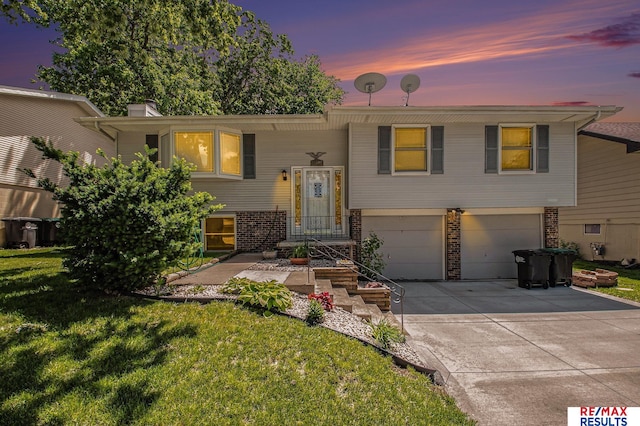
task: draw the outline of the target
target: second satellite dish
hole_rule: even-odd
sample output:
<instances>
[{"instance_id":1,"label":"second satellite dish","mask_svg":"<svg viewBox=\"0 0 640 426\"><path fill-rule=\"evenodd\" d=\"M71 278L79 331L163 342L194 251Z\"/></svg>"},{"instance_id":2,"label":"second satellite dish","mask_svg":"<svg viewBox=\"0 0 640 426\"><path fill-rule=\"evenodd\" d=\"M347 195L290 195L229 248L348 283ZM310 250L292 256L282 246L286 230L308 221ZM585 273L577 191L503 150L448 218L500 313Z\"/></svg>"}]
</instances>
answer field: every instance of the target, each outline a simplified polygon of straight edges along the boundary
<instances>
[{"instance_id":1,"label":"second satellite dish","mask_svg":"<svg viewBox=\"0 0 640 426\"><path fill-rule=\"evenodd\" d=\"M410 94L418 89L420 85L420 80L418 76L414 74L408 74L402 78L400 85L402 90L407 94L405 106L408 106L409 98Z\"/></svg>"},{"instance_id":2,"label":"second satellite dish","mask_svg":"<svg viewBox=\"0 0 640 426\"><path fill-rule=\"evenodd\" d=\"M385 76L381 74L372 72L361 75L355 79L354 84L355 88L360 92L369 94L369 106L371 106L371 94L376 92L380 90L385 86L387 81Z\"/></svg>"}]
</instances>

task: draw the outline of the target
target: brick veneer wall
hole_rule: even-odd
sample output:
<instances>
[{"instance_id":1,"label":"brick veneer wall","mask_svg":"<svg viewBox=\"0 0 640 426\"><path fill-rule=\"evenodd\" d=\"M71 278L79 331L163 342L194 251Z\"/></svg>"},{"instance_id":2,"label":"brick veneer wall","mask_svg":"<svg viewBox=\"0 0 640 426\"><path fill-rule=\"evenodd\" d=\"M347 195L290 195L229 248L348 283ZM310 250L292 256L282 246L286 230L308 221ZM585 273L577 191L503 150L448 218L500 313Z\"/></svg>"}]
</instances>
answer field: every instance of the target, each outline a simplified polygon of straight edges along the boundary
<instances>
[{"instance_id":1,"label":"brick veneer wall","mask_svg":"<svg viewBox=\"0 0 640 426\"><path fill-rule=\"evenodd\" d=\"M236 246L237 250L246 251L260 251L276 247L277 243L286 239L286 211L246 211L236 213Z\"/></svg>"},{"instance_id":2,"label":"brick veneer wall","mask_svg":"<svg viewBox=\"0 0 640 426\"><path fill-rule=\"evenodd\" d=\"M446 235L447 240L446 245L446 269L446 280L461 280L461 214L454 210L447 212Z\"/></svg>"},{"instance_id":3,"label":"brick veneer wall","mask_svg":"<svg viewBox=\"0 0 640 426\"><path fill-rule=\"evenodd\" d=\"M544 240L545 247L550 248L557 248L559 245L559 237L558 214L558 207L545 207L544 212Z\"/></svg>"},{"instance_id":4,"label":"brick veneer wall","mask_svg":"<svg viewBox=\"0 0 640 426\"><path fill-rule=\"evenodd\" d=\"M350 229L350 239L356 242L354 258L357 262L361 262L361 254L362 232L362 224L361 209L352 209L349 211Z\"/></svg>"}]
</instances>

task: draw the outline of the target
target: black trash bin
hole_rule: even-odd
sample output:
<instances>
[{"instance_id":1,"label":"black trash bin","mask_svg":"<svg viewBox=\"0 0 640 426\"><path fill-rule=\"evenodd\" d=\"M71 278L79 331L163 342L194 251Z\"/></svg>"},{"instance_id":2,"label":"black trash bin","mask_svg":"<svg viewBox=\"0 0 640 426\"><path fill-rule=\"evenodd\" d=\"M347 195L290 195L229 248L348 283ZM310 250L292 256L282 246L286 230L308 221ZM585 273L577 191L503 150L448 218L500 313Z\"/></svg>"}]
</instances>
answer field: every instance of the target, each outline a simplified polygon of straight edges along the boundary
<instances>
[{"instance_id":1,"label":"black trash bin","mask_svg":"<svg viewBox=\"0 0 640 426\"><path fill-rule=\"evenodd\" d=\"M43 246L52 246L56 245L60 243L60 235L59 231L60 225L60 218L42 218L42 224L40 236L40 241Z\"/></svg>"},{"instance_id":2,"label":"black trash bin","mask_svg":"<svg viewBox=\"0 0 640 426\"><path fill-rule=\"evenodd\" d=\"M39 226L42 221L40 218L26 217L15 217L13 218L2 218L2 221L5 222L5 233L8 248L28 248L37 246L40 242L39 239L38 230Z\"/></svg>"},{"instance_id":3,"label":"black trash bin","mask_svg":"<svg viewBox=\"0 0 640 426\"><path fill-rule=\"evenodd\" d=\"M572 283L572 264L577 258L577 252L571 249L551 248L546 248L541 250L551 255L551 260L549 276L551 286L561 283L569 287Z\"/></svg>"},{"instance_id":4,"label":"black trash bin","mask_svg":"<svg viewBox=\"0 0 640 426\"><path fill-rule=\"evenodd\" d=\"M529 289L533 286L541 286L546 290L549 286L550 281L549 274L552 255L540 250L535 250L527 249L525 250L518 250L512 251L515 257L515 261L518 266L518 286Z\"/></svg>"}]
</instances>

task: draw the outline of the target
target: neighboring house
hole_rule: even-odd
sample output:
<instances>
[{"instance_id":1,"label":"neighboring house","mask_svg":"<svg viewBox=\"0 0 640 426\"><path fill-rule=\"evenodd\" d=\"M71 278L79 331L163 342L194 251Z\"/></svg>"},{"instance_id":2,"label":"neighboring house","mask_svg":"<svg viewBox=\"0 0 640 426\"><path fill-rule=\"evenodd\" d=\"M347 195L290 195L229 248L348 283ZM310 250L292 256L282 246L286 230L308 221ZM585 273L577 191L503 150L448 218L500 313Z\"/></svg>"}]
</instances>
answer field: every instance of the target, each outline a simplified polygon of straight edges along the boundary
<instances>
[{"instance_id":1,"label":"neighboring house","mask_svg":"<svg viewBox=\"0 0 640 426\"><path fill-rule=\"evenodd\" d=\"M80 152L80 158L85 161L99 164L104 160L96 155L96 150L101 147L109 157L115 155L115 143L103 135L80 126L74 119L81 116L102 116L101 112L84 97L73 95L3 86L0 86L0 218L22 217L50 218L59 216L59 208L52 198L51 194L38 188L35 180L24 174L20 169L31 168L39 176L48 177L57 183L62 182L61 166L53 161L43 161L41 154L30 141L31 136L42 137L52 142L55 147L65 151L72 150ZM0 225L0 247L6 247L4 227L6 223L2 221Z\"/></svg>"},{"instance_id":2,"label":"neighboring house","mask_svg":"<svg viewBox=\"0 0 640 426\"><path fill-rule=\"evenodd\" d=\"M579 129L591 122L611 116L622 108L609 106L334 107L319 115L207 116L169 117L151 116L152 106L138 105L129 117L84 117L77 120L88 128L112 135L122 159L129 162L146 144L159 148L159 162L167 166L174 155L183 156L198 166L192 177L194 190L210 192L225 208L204 222L203 235L206 249L260 250L311 236L346 251L374 232L384 240L385 275L391 278L420 280L512 278L518 276L512 250L558 246L558 207L576 205L576 136Z\"/></svg>"},{"instance_id":3,"label":"neighboring house","mask_svg":"<svg viewBox=\"0 0 640 426\"><path fill-rule=\"evenodd\" d=\"M577 207L561 208L559 212L560 236L562 240L577 243L583 256L587 259L621 261L625 259L640 262L640 123L604 122L591 124L578 132L578 158Z\"/></svg>"}]
</instances>

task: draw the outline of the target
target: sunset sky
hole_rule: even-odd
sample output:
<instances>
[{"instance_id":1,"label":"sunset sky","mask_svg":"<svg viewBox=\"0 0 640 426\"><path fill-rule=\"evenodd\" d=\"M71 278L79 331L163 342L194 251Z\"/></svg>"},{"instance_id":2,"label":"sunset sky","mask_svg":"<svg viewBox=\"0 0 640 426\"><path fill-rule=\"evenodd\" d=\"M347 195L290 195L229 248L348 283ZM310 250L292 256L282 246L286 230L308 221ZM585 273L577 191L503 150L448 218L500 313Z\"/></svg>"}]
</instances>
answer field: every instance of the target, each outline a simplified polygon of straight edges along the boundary
<instances>
[{"instance_id":1,"label":"sunset sky","mask_svg":"<svg viewBox=\"0 0 640 426\"><path fill-rule=\"evenodd\" d=\"M420 77L422 86L410 96L409 105L544 105L563 104L624 106L624 110L608 121L640 121L640 0L520 0L436 0L324 0L320 2L297 0L236 0L231 2L256 13L259 18L269 23L275 33L289 35L298 58L311 53L319 55L325 72L338 78L346 92L345 105L367 105L369 96L354 89L353 81L359 74L377 72L387 76L387 86L371 96L373 106L405 105L399 80L409 72ZM36 88L30 81L38 64L50 65L52 47L48 42L54 35L50 32L0 22L0 85Z\"/></svg>"}]
</instances>

